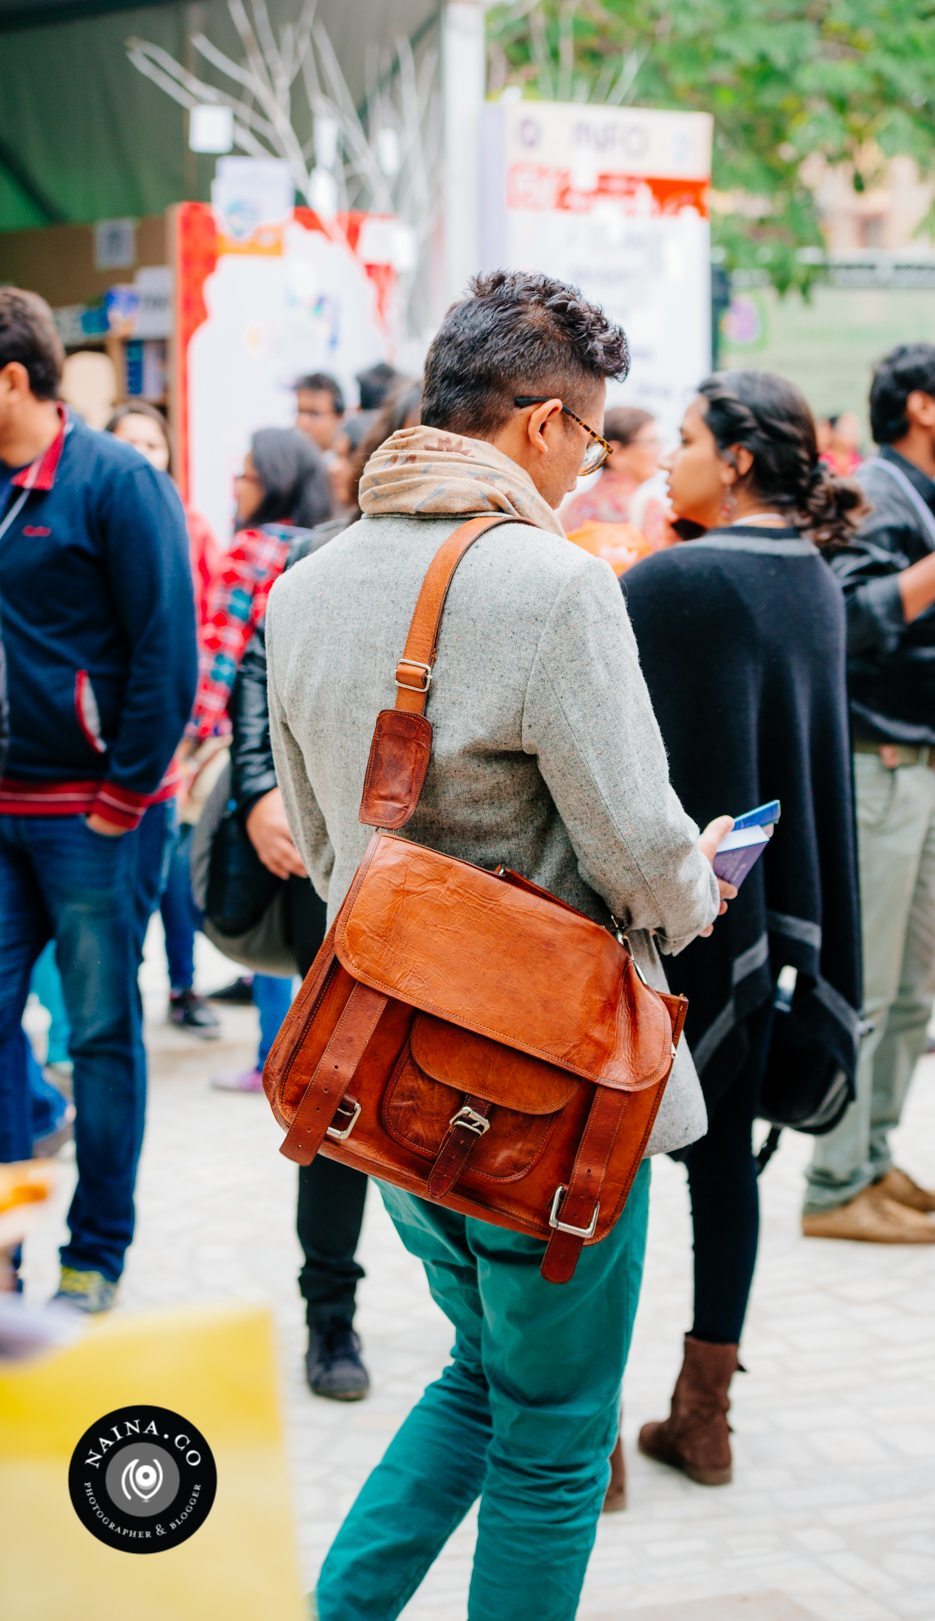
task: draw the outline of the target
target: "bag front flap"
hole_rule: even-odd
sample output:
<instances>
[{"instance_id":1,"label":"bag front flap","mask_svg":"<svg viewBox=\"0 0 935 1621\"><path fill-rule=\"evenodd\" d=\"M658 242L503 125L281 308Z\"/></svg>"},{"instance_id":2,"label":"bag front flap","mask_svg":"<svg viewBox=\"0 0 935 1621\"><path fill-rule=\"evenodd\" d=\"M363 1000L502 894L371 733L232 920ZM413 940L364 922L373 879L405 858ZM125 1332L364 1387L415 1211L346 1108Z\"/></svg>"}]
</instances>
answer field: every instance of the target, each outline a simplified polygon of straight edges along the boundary
<instances>
[{"instance_id":1,"label":"bag front flap","mask_svg":"<svg viewBox=\"0 0 935 1621\"><path fill-rule=\"evenodd\" d=\"M433 1079L458 1090L471 1093L507 1108L533 1115L556 1113L570 1101L579 1083L577 1079L519 1051L425 1014L418 1014L413 1021L410 1038L412 1056L419 1069Z\"/></svg>"},{"instance_id":2,"label":"bag front flap","mask_svg":"<svg viewBox=\"0 0 935 1621\"><path fill-rule=\"evenodd\" d=\"M629 955L608 931L581 914L475 866L389 834L375 834L337 919L334 948L343 966L358 980L416 1008L603 1085L633 1091L660 1081L670 1068L672 1042L670 1017L658 994L639 980Z\"/></svg>"}]
</instances>

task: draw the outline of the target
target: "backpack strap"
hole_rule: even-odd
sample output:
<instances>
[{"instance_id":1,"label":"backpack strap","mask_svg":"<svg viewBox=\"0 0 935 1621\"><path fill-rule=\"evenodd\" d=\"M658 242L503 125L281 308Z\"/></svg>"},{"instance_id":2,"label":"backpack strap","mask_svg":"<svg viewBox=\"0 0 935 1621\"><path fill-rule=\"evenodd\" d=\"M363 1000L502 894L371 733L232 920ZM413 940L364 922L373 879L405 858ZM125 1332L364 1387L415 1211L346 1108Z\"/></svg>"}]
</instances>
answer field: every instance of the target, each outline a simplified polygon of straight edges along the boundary
<instances>
[{"instance_id":1,"label":"backpack strap","mask_svg":"<svg viewBox=\"0 0 935 1621\"><path fill-rule=\"evenodd\" d=\"M458 526L437 551L427 571L416 604L403 654L395 671L397 695L395 708L382 710L377 717L365 778L358 820L367 825L396 831L407 823L417 807L427 772L432 746L432 727L425 715L443 612L450 584L464 555L480 537L501 524L526 521L511 515L487 515L475 517Z\"/></svg>"}]
</instances>

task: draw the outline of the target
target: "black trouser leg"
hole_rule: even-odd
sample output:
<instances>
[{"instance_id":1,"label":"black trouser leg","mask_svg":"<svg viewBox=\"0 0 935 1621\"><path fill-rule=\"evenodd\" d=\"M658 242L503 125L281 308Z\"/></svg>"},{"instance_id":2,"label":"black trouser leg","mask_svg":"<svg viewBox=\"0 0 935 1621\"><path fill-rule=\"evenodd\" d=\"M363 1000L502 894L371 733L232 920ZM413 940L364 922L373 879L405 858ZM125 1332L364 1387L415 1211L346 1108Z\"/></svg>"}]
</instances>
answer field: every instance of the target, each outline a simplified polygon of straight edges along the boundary
<instances>
[{"instance_id":1,"label":"black trouser leg","mask_svg":"<svg viewBox=\"0 0 935 1621\"><path fill-rule=\"evenodd\" d=\"M318 1155L310 1165L299 1168L298 1184L297 1231L304 1258L298 1279L309 1325L338 1318L351 1324L354 1316L356 1284L365 1275L355 1256L361 1228L368 1180L361 1172Z\"/></svg>"},{"instance_id":2,"label":"black trouser leg","mask_svg":"<svg viewBox=\"0 0 935 1621\"><path fill-rule=\"evenodd\" d=\"M711 1110L708 1134L686 1152L694 1237L694 1312L693 1337L712 1343L739 1344L751 1289L757 1254L759 1223L759 1202L752 1130L767 1052L773 1014L771 1005L757 1010L746 1022L748 1052L738 1074Z\"/></svg>"},{"instance_id":3,"label":"black trouser leg","mask_svg":"<svg viewBox=\"0 0 935 1621\"><path fill-rule=\"evenodd\" d=\"M310 1164L299 1168L296 1228L304 1259L298 1279L309 1325L336 1318L351 1323L354 1317L356 1285L365 1274L356 1259L368 1182L365 1174L318 1155ZM315 957L326 932L326 907L306 880L291 879L290 884L290 921L298 965L304 977Z\"/></svg>"}]
</instances>

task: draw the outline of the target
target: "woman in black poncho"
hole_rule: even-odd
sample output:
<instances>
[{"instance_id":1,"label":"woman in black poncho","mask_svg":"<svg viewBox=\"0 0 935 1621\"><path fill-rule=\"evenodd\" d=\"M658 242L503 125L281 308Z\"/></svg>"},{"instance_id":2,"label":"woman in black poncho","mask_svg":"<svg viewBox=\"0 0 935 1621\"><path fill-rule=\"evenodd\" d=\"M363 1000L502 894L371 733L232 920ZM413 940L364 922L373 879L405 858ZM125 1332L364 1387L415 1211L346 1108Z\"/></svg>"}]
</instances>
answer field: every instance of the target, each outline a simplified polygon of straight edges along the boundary
<instances>
[{"instance_id":1,"label":"woman in black poncho","mask_svg":"<svg viewBox=\"0 0 935 1621\"><path fill-rule=\"evenodd\" d=\"M774 1029L773 1002L780 970L796 969L793 1011L819 1062L833 1061L853 1083L861 999L857 893L845 676L845 617L841 592L819 549L848 540L864 508L859 488L834 478L819 461L814 422L800 391L776 374L750 371L715 375L704 383L684 416L680 444L669 461L669 492L675 512L699 537L637 564L623 583L645 674L670 759L672 783L701 826L725 805L736 814L778 798L783 812L774 838L710 940L693 944L672 963L671 987L690 998L686 1032L709 1104L709 1134L685 1152L694 1228L694 1320L667 1421L643 1425L640 1450L705 1484L724 1484L732 1478L727 1403L757 1255L758 1200L751 1132Z\"/></svg>"}]
</instances>

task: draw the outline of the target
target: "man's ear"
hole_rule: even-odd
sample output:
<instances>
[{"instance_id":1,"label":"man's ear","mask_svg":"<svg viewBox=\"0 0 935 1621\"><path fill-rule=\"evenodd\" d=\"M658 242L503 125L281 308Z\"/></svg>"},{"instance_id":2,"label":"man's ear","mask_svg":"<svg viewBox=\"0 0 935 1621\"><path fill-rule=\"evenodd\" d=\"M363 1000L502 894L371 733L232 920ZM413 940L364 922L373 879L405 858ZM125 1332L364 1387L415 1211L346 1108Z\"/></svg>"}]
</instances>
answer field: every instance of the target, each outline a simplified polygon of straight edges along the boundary
<instances>
[{"instance_id":1,"label":"man's ear","mask_svg":"<svg viewBox=\"0 0 935 1621\"><path fill-rule=\"evenodd\" d=\"M911 422L927 429L935 428L935 397L921 390L914 390L907 396L906 405L906 414Z\"/></svg>"},{"instance_id":2,"label":"man's ear","mask_svg":"<svg viewBox=\"0 0 935 1621\"><path fill-rule=\"evenodd\" d=\"M544 431L550 422L562 414L562 401L558 398L553 398L536 405L530 412L527 422L527 435L533 450L541 455L549 450Z\"/></svg>"},{"instance_id":3,"label":"man's ear","mask_svg":"<svg viewBox=\"0 0 935 1621\"><path fill-rule=\"evenodd\" d=\"M0 393L8 400L25 397L30 391L29 373L26 367L19 361L10 361L0 369Z\"/></svg>"}]
</instances>

